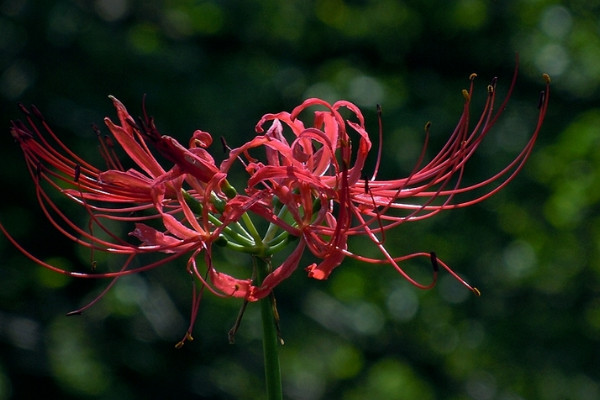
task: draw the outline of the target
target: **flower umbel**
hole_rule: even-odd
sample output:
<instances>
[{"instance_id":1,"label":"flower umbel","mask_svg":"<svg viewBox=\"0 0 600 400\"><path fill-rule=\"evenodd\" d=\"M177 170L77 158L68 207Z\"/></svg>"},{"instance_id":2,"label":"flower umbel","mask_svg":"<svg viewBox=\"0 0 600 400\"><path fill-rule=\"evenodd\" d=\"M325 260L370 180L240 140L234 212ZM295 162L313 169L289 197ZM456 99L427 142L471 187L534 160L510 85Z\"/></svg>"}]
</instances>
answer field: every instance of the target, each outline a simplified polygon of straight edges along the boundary
<instances>
[{"instance_id":1,"label":"flower umbel","mask_svg":"<svg viewBox=\"0 0 600 400\"><path fill-rule=\"evenodd\" d=\"M340 101L331 105L319 99L309 99L289 113L267 114L257 124L257 133L263 133L266 122L272 123L265 133L243 147L243 153L247 155L250 149L264 147L266 156L263 162L248 156L246 167L249 174L247 193L277 200L270 201L290 220L288 228L270 214L264 216L296 236L299 229L301 237L298 249L305 246L321 261L306 268L310 277L325 280L334 268L347 256L371 263L389 263L410 282L419 288L430 288L435 285L439 265L447 270L473 292L479 294L478 290L470 286L432 253L416 253L398 257L392 256L384 246L386 231L406 222L422 220L447 209L465 207L485 200L506 186L523 167L533 148L548 106L549 77L544 75L547 87L541 95L538 121L533 133L521 152L504 168L483 181L465 186L461 185L465 166L505 108L516 80L516 70L508 94L495 112L496 92L496 78L487 88L487 98L483 111L472 128L470 111L475 75L471 75L470 89L462 91L465 102L463 112L455 129L442 149L425 164L425 154L429 137L429 124L425 126L426 136L423 149L413 170L407 177L391 180L378 180L379 154L373 176L364 178L363 167L372 145L361 111L352 103ZM429 257L433 265L434 279L430 284L422 284L412 279L400 266L400 262L417 257ZM380 250L382 257L378 259L368 258L347 247L347 239L352 236L365 236ZM315 112L312 126L307 126L298 116L312 106L318 106L326 110ZM341 109L349 110L355 120L343 120ZM358 149L352 150L352 136L358 139ZM273 287L264 285L256 293L268 292ZM284 127L289 128L291 139L287 140L284 134ZM281 277L287 277L291 271L282 272ZM230 161L239 156L232 153ZM380 147L383 134L380 127Z\"/></svg>"},{"instance_id":2,"label":"flower umbel","mask_svg":"<svg viewBox=\"0 0 600 400\"><path fill-rule=\"evenodd\" d=\"M47 268L73 277L113 279L101 296L122 276L163 265L183 255L187 256L187 271L195 280L190 327L180 344L190 338L203 290L207 289L219 296L243 298L248 303L272 295L273 289L295 271L307 250L316 261L305 267L310 278L325 279L348 257L374 264L389 264L415 286L428 289L435 285L440 266L478 295L479 290L470 286L433 253L420 252L395 257L385 246L386 232L402 224L431 217L444 210L469 206L485 200L506 186L520 171L532 151L548 106L549 78L545 75L546 87L541 96L537 124L530 138L517 156L503 168L480 182L463 185L463 175L470 159L503 112L516 82L516 70L507 95L496 109L496 78L488 85L485 104L481 115L474 119L471 114L475 75L470 76L470 89L463 91L464 108L456 127L437 154L428 160L429 123L425 129L425 142L413 169L406 177L389 180L378 180L383 134L380 122L378 151L375 170L370 177L365 176L364 167L372 145L361 111L352 103L343 100L332 104L316 98L308 99L291 111L264 115L256 126L256 136L238 148L230 149L225 159L218 165L208 150L213 140L209 133L197 129L186 147L171 137L162 135L144 109L142 118L134 119L116 98L110 97L117 111L118 123L104 119L112 136L104 136L96 129L106 167L99 168L81 158L59 139L38 110L21 106L26 121L13 121L10 132L23 151L42 211L58 231L75 242L91 249L93 263L94 252L125 255L125 260L118 271L67 271L45 263L20 246L0 224L1 229L13 244L31 259ZM218 269L213 260L214 244L261 259L270 268L260 280L250 269L243 277L234 277ZM418 257L427 257L433 266L433 279L425 284L413 279L401 266L401 262ZM82 226L52 199L50 191L58 191L85 211L90 221ZM380 258L366 257L348 245L351 237L365 237L379 250ZM247 174L244 190L238 191L227 180L240 165ZM282 264L273 268L270 256L290 246L295 246ZM141 265L132 261L146 253L161 254L162 259ZM116 154L117 146L127 154L131 168L125 169ZM128 227L130 240L113 227L119 223ZM72 313L83 312L97 300Z\"/></svg>"}]
</instances>

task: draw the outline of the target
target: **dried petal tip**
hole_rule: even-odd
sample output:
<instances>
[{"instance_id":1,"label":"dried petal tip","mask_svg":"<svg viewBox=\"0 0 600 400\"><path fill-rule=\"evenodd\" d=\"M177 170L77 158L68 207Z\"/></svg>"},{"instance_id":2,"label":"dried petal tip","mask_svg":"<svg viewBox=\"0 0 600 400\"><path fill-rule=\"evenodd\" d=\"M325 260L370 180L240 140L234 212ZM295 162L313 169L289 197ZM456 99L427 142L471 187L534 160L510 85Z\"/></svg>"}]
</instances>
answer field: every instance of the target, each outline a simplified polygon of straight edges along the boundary
<instances>
[{"instance_id":1,"label":"dried petal tip","mask_svg":"<svg viewBox=\"0 0 600 400\"><path fill-rule=\"evenodd\" d=\"M434 251L430 253L430 258L434 272L436 272L436 274L439 270L439 266L437 257Z\"/></svg>"},{"instance_id":2,"label":"dried petal tip","mask_svg":"<svg viewBox=\"0 0 600 400\"><path fill-rule=\"evenodd\" d=\"M550 84L551 83L551 79L549 75L550 74L544 73L542 76L546 83L546 84Z\"/></svg>"},{"instance_id":3,"label":"dried petal tip","mask_svg":"<svg viewBox=\"0 0 600 400\"><path fill-rule=\"evenodd\" d=\"M541 91L540 94L538 104L538 109L541 109L544 105L546 98L546 91Z\"/></svg>"},{"instance_id":4,"label":"dried petal tip","mask_svg":"<svg viewBox=\"0 0 600 400\"><path fill-rule=\"evenodd\" d=\"M80 164L76 164L74 170L74 182L78 182L80 175L81 171L81 167Z\"/></svg>"}]
</instances>

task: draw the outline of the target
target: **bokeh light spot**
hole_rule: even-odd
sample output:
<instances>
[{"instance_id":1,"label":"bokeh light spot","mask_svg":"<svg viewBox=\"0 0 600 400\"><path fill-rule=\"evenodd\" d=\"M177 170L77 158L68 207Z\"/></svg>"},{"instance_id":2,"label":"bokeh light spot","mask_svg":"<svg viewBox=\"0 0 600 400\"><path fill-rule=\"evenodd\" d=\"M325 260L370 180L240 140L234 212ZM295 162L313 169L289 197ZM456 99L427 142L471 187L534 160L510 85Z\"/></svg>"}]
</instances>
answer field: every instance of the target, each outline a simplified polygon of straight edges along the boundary
<instances>
[{"instance_id":1,"label":"bokeh light spot","mask_svg":"<svg viewBox=\"0 0 600 400\"><path fill-rule=\"evenodd\" d=\"M125 17L129 11L130 5L128 0L95 0L94 6L96 13L103 19L110 22L116 21Z\"/></svg>"},{"instance_id":2,"label":"bokeh light spot","mask_svg":"<svg viewBox=\"0 0 600 400\"><path fill-rule=\"evenodd\" d=\"M554 5L556 6L547 7L542 14L540 25L541 29L549 36L556 39L564 38L570 31L572 26L572 17L570 12L566 7L559 5Z\"/></svg>"}]
</instances>

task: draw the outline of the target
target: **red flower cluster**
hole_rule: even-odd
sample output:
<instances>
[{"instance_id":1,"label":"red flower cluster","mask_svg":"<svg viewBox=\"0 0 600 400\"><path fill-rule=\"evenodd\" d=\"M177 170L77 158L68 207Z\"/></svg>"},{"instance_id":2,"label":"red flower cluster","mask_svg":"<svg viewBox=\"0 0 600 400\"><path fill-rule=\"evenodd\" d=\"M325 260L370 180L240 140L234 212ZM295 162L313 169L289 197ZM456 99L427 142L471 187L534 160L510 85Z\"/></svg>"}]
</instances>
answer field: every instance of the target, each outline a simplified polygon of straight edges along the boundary
<instances>
[{"instance_id":1,"label":"red flower cluster","mask_svg":"<svg viewBox=\"0 0 600 400\"><path fill-rule=\"evenodd\" d=\"M111 96L118 115L118 123L104 119L113 137L99 137L101 152L107 166L101 169L89 164L66 146L55 134L37 108L22 108L27 120L12 122L11 133L24 152L42 210L59 232L76 242L95 251L128 255L120 270L111 272L76 272L59 269L38 259L15 242L1 224L1 229L20 250L37 263L66 275L88 278L115 278L159 266L186 254L188 270L202 285L216 294L255 301L266 296L298 267L302 255L307 249L318 261L305 268L311 278L325 279L347 256L370 263L389 263L411 283L422 288L433 287L440 265L478 295L478 290L468 285L432 253L416 253L400 257L392 256L384 246L385 232L405 222L428 218L443 210L471 205L486 199L504 187L520 171L532 150L548 106L549 78L545 75L546 89L542 94L538 121L533 134L521 152L505 168L482 182L461 186L465 166L505 108L515 83L516 71L508 94L495 112L496 80L488 86L486 103L478 120L471 126L470 106L473 95L473 74L469 90L464 91L464 110L455 129L439 152L429 161L425 162L429 130L426 125L426 140L416 166L407 177L391 180L377 180L382 134L380 127L377 165L371 178L364 177L365 162L372 145L361 111L352 103L341 101L331 104L317 98L309 99L289 113L267 114L256 125L257 136L240 147L229 150L228 157L218 166L207 149L213 139L207 132L195 131L187 147L168 136L161 135L149 115L137 120L131 117L121 102ZM282 264L273 269L261 283L249 277L238 278L219 271L211 261L214 243L266 259L293 242L296 247ZM429 257L433 265L434 279L429 285L416 282L400 266L400 262L415 257ZM91 222L84 227L77 225L51 198L48 189L59 191L87 211ZM348 247L348 238L361 235L381 250L379 259L364 257ZM244 191L237 192L227 179L233 167L241 165L248 175ZM163 253L163 259L141 266L131 266L135 257L145 253ZM131 224L134 243L112 230L115 222ZM135 166L126 170L116 156L114 141L124 150ZM168 170L157 161L151 148L172 164ZM317 109L311 122L304 122L304 116L313 106ZM257 218L267 223L262 235L254 223ZM192 323L197 311L200 297L195 290ZM197 264L198 256L204 256L205 272ZM344 119L342 109L352 116Z\"/></svg>"}]
</instances>

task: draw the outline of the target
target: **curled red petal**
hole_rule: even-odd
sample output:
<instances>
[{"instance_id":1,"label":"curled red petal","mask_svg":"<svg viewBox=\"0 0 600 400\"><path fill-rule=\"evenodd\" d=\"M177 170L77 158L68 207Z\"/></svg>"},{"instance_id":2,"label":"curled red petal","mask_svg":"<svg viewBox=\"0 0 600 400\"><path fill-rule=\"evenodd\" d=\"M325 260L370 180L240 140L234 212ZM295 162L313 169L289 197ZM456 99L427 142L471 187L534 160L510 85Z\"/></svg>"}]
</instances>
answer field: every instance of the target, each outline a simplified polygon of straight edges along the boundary
<instances>
[{"instance_id":1,"label":"curled red petal","mask_svg":"<svg viewBox=\"0 0 600 400\"><path fill-rule=\"evenodd\" d=\"M177 246L183 243L181 240L169 235L163 233L143 223L135 223L135 229L129 234L143 242L143 246L154 246L167 248L163 252L170 253L176 252L175 251L168 249Z\"/></svg>"},{"instance_id":2,"label":"curled red petal","mask_svg":"<svg viewBox=\"0 0 600 400\"><path fill-rule=\"evenodd\" d=\"M307 272L309 277L314 279L321 280L327 279L333 270L340 265L345 257L344 251L339 250L339 251L330 252L320 263L314 263L305 268Z\"/></svg>"},{"instance_id":3,"label":"curled red petal","mask_svg":"<svg viewBox=\"0 0 600 400\"><path fill-rule=\"evenodd\" d=\"M252 284L252 279L238 279L224 273L216 271L214 268L210 268L209 273L210 279L215 289L219 290L226 295L238 298L247 298L251 292Z\"/></svg>"},{"instance_id":4,"label":"curled red petal","mask_svg":"<svg viewBox=\"0 0 600 400\"><path fill-rule=\"evenodd\" d=\"M165 172L158 162L134 137L131 132L124 128L113 123L109 118L105 118L105 123L115 138L133 161L151 177L156 177L164 174Z\"/></svg>"},{"instance_id":5,"label":"curled red petal","mask_svg":"<svg viewBox=\"0 0 600 400\"><path fill-rule=\"evenodd\" d=\"M284 280L286 279L294 272L298 265L305 247L305 243L301 241L296 248L284 262L278 267L266 276L259 288L253 286L246 300L252 301L256 301L269 295L274 288Z\"/></svg>"}]
</instances>

